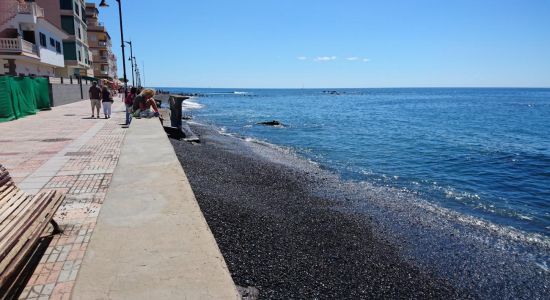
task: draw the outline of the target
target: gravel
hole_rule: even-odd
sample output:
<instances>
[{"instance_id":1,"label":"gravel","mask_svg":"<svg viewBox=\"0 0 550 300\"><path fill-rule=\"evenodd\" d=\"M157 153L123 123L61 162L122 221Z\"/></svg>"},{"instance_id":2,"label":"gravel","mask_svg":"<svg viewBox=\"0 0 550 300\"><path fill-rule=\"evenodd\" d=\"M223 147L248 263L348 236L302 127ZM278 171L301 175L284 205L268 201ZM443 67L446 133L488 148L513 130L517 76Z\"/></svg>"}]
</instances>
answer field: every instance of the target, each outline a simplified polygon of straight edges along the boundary
<instances>
[{"instance_id":1,"label":"gravel","mask_svg":"<svg viewBox=\"0 0 550 300\"><path fill-rule=\"evenodd\" d=\"M322 185L322 178L309 171L267 159L249 147L248 143L237 138L224 136L207 127L191 126L201 139L200 145L171 139L178 157L189 179L198 202L221 250L236 285L244 287L253 287L258 290L260 299L354 299L377 298L471 298L471 294L454 286L444 278L420 268L400 254L399 248L373 231L374 223L370 219L351 213L352 209L346 209L346 202L316 192L314 187Z\"/></svg>"}]
</instances>

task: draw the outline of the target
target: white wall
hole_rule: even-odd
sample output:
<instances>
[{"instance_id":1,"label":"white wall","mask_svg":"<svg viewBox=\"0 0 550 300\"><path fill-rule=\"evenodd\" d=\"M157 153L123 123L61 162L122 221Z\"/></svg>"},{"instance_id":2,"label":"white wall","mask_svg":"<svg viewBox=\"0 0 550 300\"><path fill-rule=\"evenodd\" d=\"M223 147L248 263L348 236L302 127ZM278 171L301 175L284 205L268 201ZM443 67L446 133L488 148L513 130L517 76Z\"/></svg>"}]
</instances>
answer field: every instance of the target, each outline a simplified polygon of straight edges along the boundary
<instances>
[{"instance_id":1,"label":"white wall","mask_svg":"<svg viewBox=\"0 0 550 300\"><path fill-rule=\"evenodd\" d=\"M16 66L16 71L17 75L21 74L28 75L33 74L39 76L54 76L54 68L41 64L36 64L20 60L16 60L15 62Z\"/></svg>"},{"instance_id":2,"label":"white wall","mask_svg":"<svg viewBox=\"0 0 550 300\"><path fill-rule=\"evenodd\" d=\"M35 32L36 36L35 38L37 47L39 52L40 60L43 63L59 67L64 67L64 60L63 51L62 38L57 35L49 29L47 25L40 22L36 25ZM54 38L55 42L60 42L61 52L57 54L55 44L52 46L50 43L50 38ZM40 43L40 33L46 34L46 47L43 47Z\"/></svg>"}]
</instances>

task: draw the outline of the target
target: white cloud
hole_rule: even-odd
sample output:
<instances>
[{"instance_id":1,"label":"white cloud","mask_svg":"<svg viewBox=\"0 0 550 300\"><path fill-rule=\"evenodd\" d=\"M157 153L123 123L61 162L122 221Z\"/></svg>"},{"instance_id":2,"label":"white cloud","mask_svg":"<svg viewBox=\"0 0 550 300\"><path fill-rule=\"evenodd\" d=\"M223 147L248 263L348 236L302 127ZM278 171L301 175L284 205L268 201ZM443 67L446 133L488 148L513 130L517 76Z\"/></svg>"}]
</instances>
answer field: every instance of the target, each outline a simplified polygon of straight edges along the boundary
<instances>
[{"instance_id":1,"label":"white cloud","mask_svg":"<svg viewBox=\"0 0 550 300\"><path fill-rule=\"evenodd\" d=\"M349 61L355 61L360 59L357 57L349 57L345 59Z\"/></svg>"},{"instance_id":2,"label":"white cloud","mask_svg":"<svg viewBox=\"0 0 550 300\"><path fill-rule=\"evenodd\" d=\"M365 59L364 57L363 62L370 62L370 59L366 58Z\"/></svg>"},{"instance_id":3,"label":"white cloud","mask_svg":"<svg viewBox=\"0 0 550 300\"><path fill-rule=\"evenodd\" d=\"M313 60L318 61L331 61L336 60L336 56L323 56L321 57L317 57Z\"/></svg>"},{"instance_id":4,"label":"white cloud","mask_svg":"<svg viewBox=\"0 0 550 300\"><path fill-rule=\"evenodd\" d=\"M303 56L301 56L296 58L299 60L307 60L307 57Z\"/></svg>"}]
</instances>

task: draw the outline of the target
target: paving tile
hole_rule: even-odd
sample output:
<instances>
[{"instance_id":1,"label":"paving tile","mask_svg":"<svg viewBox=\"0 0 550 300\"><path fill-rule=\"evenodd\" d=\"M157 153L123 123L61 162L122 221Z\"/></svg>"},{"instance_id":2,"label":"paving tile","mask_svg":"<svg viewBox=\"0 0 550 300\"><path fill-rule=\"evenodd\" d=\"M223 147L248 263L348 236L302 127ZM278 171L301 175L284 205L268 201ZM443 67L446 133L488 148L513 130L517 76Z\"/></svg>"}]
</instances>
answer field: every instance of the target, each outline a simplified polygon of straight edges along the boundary
<instances>
[{"instance_id":1,"label":"paving tile","mask_svg":"<svg viewBox=\"0 0 550 300\"><path fill-rule=\"evenodd\" d=\"M22 293L19 299L70 299L72 289L83 259L107 190L120 155L120 147L126 131L118 125L124 121L123 105L121 101L115 101L112 120L85 120L81 118L88 116L89 101L80 101L75 103L54 108L50 111L10 122L0 123L0 129L3 141L0 153L0 162L7 167L17 184L24 188L27 193L33 194L47 190L58 190L66 193L66 198L54 217L65 232L54 237ZM68 139L61 141L52 141L59 138ZM75 115L70 118L64 115Z\"/></svg>"},{"instance_id":2,"label":"paving tile","mask_svg":"<svg viewBox=\"0 0 550 300\"><path fill-rule=\"evenodd\" d=\"M45 285L41 293L42 295L46 295L48 296L52 294L50 293L52 293L55 286L54 284L48 284L46 285Z\"/></svg>"}]
</instances>

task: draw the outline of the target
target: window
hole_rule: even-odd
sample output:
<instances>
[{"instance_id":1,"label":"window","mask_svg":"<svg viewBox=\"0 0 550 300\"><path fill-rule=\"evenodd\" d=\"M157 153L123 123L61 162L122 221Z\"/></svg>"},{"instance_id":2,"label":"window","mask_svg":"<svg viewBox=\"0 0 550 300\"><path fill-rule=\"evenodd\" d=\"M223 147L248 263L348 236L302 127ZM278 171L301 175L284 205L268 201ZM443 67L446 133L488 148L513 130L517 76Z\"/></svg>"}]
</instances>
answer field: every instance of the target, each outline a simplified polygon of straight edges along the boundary
<instances>
[{"instance_id":1,"label":"window","mask_svg":"<svg viewBox=\"0 0 550 300\"><path fill-rule=\"evenodd\" d=\"M66 10L72 10L73 8L73 4L72 6L73 2L70 0L61 0L60 3L60 8Z\"/></svg>"},{"instance_id":2,"label":"window","mask_svg":"<svg viewBox=\"0 0 550 300\"><path fill-rule=\"evenodd\" d=\"M56 41L55 44L56 52L60 54L62 53L61 46L60 42Z\"/></svg>"},{"instance_id":3,"label":"window","mask_svg":"<svg viewBox=\"0 0 550 300\"><path fill-rule=\"evenodd\" d=\"M77 53L75 41L72 42L63 42L63 49L65 60L77 60L76 53Z\"/></svg>"},{"instance_id":4,"label":"window","mask_svg":"<svg viewBox=\"0 0 550 300\"><path fill-rule=\"evenodd\" d=\"M74 18L71 16L61 16L62 29L66 32L71 35L74 35L75 33L75 25Z\"/></svg>"},{"instance_id":5,"label":"window","mask_svg":"<svg viewBox=\"0 0 550 300\"><path fill-rule=\"evenodd\" d=\"M80 15L80 10L79 6L75 1L74 4L74 11L79 17Z\"/></svg>"},{"instance_id":6,"label":"window","mask_svg":"<svg viewBox=\"0 0 550 300\"><path fill-rule=\"evenodd\" d=\"M52 38L50 38L50 45L51 47L55 47L55 40Z\"/></svg>"},{"instance_id":7,"label":"window","mask_svg":"<svg viewBox=\"0 0 550 300\"><path fill-rule=\"evenodd\" d=\"M47 47L46 37L45 34L41 33L39 33L40 43L41 46L43 47Z\"/></svg>"},{"instance_id":8,"label":"window","mask_svg":"<svg viewBox=\"0 0 550 300\"><path fill-rule=\"evenodd\" d=\"M81 16L83 21L86 22L86 13L85 8L83 5L81 8Z\"/></svg>"},{"instance_id":9,"label":"window","mask_svg":"<svg viewBox=\"0 0 550 300\"><path fill-rule=\"evenodd\" d=\"M81 54L80 50L77 51L78 57L78 61L82 61Z\"/></svg>"}]
</instances>

